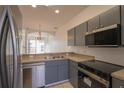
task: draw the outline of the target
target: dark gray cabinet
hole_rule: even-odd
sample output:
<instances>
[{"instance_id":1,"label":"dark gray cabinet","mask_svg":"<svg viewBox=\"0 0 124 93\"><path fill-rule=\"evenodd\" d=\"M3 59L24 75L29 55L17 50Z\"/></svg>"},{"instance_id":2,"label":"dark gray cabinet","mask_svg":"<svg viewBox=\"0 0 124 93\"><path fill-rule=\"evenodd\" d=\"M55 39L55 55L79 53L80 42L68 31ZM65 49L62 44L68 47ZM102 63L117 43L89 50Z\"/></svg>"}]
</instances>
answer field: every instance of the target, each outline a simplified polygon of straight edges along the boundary
<instances>
[{"instance_id":1,"label":"dark gray cabinet","mask_svg":"<svg viewBox=\"0 0 124 93\"><path fill-rule=\"evenodd\" d=\"M115 24L120 24L120 6L117 6L107 11L100 15L100 27L101 27L109 26Z\"/></svg>"},{"instance_id":2,"label":"dark gray cabinet","mask_svg":"<svg viewBox=\"0 0 124 93\"><path fill-rule=\"evenodd\" d=\"M97 16L93 18L88 21L88 31L91 32L94 30L108 26L116 24L120 24L120 13L121 15L120 10L120 6L117 6L113 8Z\"/></svg>"},{"instance_id":3,"label":"dark gray cabinet","mask_svg":"<svg viewBox=\"0 0 124 93\"><path fill-rule=\"evenodd\" d=\"M64 66L59 66L58 69L58 81L60 81L68 79L68 65L62 65Z\"/></svg>"},{"instance_id":4,"label":"dark gray cabinet","mask_svg":"<svg viewBox=\"0 0 124 93\"><path fill-rule=\"evenodd\" d=\"M121 37L122 42L121 40L123 47L124 45L124 5L122 5L121 8L121 35L122 39Z\"/></svg>"},{"instance_id":5,"label":"dark gray cabinet","mask_svg":"<svg viewBox=\"0 0 124 93\"><path fill-rule=\"evenodd\" d=\"M48 84L53 83L58 81L58 67L56 66L47 66L45 69L45 83Z\"/></svg>"},{"instance_id":6,"label":"dark gray cabinet","mask_svg":"<svg viewBox=\"0 0 124 93\"><path fill-rule=\"evenodd\" d=\"M68 74L68 60L60 60L58 64L58 81L60 81L68 79L69 75Z\"/></svg>"},{"instance_id":7,"label":"dark gray cabinet","mask_svg":"<svg viewBox=\"0 0 124 93\"><path fill-rule=\"evenodd\" d=\"M124 6L120 7L121 6L116 6L103 13L87 21L87 26L86 23L81 23L83 24L79 25L72 29L68 31L68 45L71 46L81 46L85 45L85 34L88 30L88 32L92 32L94 30L98 29L112 25L117 24L123 24L121 25L122 29L122 45L124 45L124 38L123 34L124 36L124 30L123 32L124 28Z\"/></svg>"},{"instance_id":8,"label":"dark gray cabinet","mask_svg":"<svg viewBox=\"0 0 124 93\"><path fill-rule=\"evenodd\" d=\"M115 78L112 78L112 88L124 88L124 80L120 80Z\"/></svg>"},{"instance_id":9,"label":"dark gray cabinet","mask_svg":"<svg viewBox=\"0 0 124 93\"><path fill-rule=\"evenodd\" d=\"M77 70L78 64L77 63L70 60L69 63L69 78L70 82L73 86L73 87L77 88L78 86L78 68Z\"/></svg>"},{"instance_id":10,"label":"dark gray cabinet","mask_svg":"<svg viewBox=\"0 0 124 93\"><path fill-rule=\"evenodd\" d=\"M66 60L57 60L55 61L51 61L45 62L45 81L46 85L60 81L65 80L69 79L68 78L68 61Z\"/></svg>"},{"instance_id":11,"label":"dark gray cabinet","mask_svg":"<svg viewBox=\"0 0 124 93\"><path fill-rule=\"evenodd\" d=\"M84 46L85 44L85 34L87 31L87 23L86 22L79 25L76 27L75 28L75 45L78 46Z\"/></svg>"},{"instance_id":12,"label":"dark gray cabinet","mask_svg":"<svg viewBox=\"0 0 124 93\"><path fill-rule=\"evenodd\" d=\"M100 23L99 18L99 16L97 16L93 18L88 21L88 31L91 32L94 30L99 28L99 23L100 25L99 21Z\"/></svg>"},{"instance_id":13,"label":"dark gray cabinet","mask_svg":"<svg viewBox=\"0 0 124 93\"><path fill-rule=\"evenodd\" d=\"M74 28L68 31L68 46L74 46L75 44L75 29Z\"/></svg>"}]
</instances>

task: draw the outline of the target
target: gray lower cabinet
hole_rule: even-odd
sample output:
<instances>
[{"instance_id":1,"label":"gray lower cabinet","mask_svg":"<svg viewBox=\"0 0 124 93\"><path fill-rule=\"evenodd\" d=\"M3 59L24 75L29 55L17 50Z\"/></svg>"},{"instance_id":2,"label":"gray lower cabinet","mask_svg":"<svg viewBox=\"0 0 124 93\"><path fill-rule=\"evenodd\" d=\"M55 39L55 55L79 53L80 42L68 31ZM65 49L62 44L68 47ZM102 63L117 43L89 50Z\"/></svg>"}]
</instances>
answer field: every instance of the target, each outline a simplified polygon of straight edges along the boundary
<instances>
[{"instance_id":1,"label":"gray lower cabinet","mask_svg":"<svg viewBox=\"0 0 124 93\"><path fill-rule=\"evenodd\" d=\"M68 65L62 65L64 66L59 66L58 69L58 80L60 81L68 79Z\"/></svg>"},{"instance_id":2,"label":"gray lower cabinet","mask_svg":"<svg viewBox=\"0 0 124 93\"><path fill-rule=\"evenodd\" d=\"M123 47L124 45L124 5L121 5L121 40Z\"/></svg>"},{"instance_id":3,"label":"gray lower cabinet","mask_svg":"<svg viewBox=\"0 0 124 93\"><path fill-rule=\"evenodd\" d=\"M76 62L70 61L69 62L69 77L70 83L74 86L72 87L78 88L78 68L77 70L78 64Z\"/></svg>"},{"instance_id":4,"label":"gray lower cabinet","mask_svg":"<svg viewBox=\"0 0 124 93\"><path fill-rule=\"evenodd\" d=\"M57 82L65 80L69 79L68 78L68 61L66 60L57 60L55 61L49 61L45 62L45 83L46 85Z\"/></svg>"},{"instance_id":5,"label":"gray lower cabinet","mask_svg":"<svg viewBox=\"0 0 124 93\"><path fill-rule=\"evenodd\" d=\"M45 81L46 85L52 83L59 81L58 80L58 67L56 66L46 66L45 71Z\"/></svg>"},{"instance_id":6,"label":"gray lower cabinet","mask_svg":"<svg viewBox=\"0 0 124 93\"><path fill-rule=\"evenodd\" d=\"M116 79L117 78L112 78L112 88L124 88L124 80Z\"/></svg>"}]
</instances>

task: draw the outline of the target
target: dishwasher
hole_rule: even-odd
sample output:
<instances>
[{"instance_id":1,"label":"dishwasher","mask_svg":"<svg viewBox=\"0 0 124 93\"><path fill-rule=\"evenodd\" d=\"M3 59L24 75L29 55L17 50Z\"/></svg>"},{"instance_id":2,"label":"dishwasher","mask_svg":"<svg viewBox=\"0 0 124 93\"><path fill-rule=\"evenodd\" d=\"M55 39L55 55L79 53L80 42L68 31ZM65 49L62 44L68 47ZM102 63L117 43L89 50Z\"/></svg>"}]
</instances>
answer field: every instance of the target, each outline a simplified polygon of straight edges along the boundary
<instances>
[{"instance_id":1,"label":"dishwasher","mask_svg":"<svg viewBox=\"0 0 124 93\"><path fill-rule=\"evenodd\" d=\"M35 88L44 87L45 85L45 63L43 62L39 63L34 63L24 64L22 68L23 68L22 71L23 72L22 74L22 78L23 80L22 81L23 85L22 83L24 89L25 88Z\"/></svg>"}]
</instances>

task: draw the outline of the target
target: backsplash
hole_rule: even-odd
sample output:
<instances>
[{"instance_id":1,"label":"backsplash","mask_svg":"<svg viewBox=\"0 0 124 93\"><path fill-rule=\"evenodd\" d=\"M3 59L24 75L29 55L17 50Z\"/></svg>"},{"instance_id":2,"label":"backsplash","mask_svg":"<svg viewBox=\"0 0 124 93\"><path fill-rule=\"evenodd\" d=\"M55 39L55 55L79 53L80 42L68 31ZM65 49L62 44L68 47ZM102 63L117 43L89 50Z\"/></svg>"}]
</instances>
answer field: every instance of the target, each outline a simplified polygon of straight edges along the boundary
<instances>
[{"instance_id":1,"label":"backsplash","mask_svg":"<svg viewBox=\"0 0 124 93\"><path fill-rule=\"evenodd\" d=\"M69 50L76 53L82 54L95 56L96 59L99 60L105 61L111 63L115 64L122 65L124 66L124 48L123 47L117 48L95 48L81 47L76 46L74 47L75 46L71 47L73 46L69 47Z\"/></svg>"}]
</instances>

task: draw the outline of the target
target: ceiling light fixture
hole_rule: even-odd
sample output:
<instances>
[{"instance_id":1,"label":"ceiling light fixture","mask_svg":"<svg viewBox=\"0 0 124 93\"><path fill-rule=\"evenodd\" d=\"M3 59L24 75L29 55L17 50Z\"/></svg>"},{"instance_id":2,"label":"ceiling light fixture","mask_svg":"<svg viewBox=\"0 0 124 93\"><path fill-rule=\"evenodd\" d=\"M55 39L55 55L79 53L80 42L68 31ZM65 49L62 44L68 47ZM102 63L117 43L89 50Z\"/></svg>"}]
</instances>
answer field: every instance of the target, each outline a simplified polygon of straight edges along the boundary
<instances>
[{"instance_id":1,"label":"ceiling light fixture","mask_svg":"<svg viewBox=\"0 0 124 93\"><path fill-rule=\"evenodd\" d=\"M54 11L56 14L59 14L60 12L58 9Z\"/></svg>"},{"instance_id":2,"label":"ceiling light fixture","mask_svg":"<svg viewBox=\"0 0 124 93\"><path fill-rule=\"evenodd\" d=\"M36 8L36 5L32 5L33 8Z\"/></svg>"}]
</instances>

